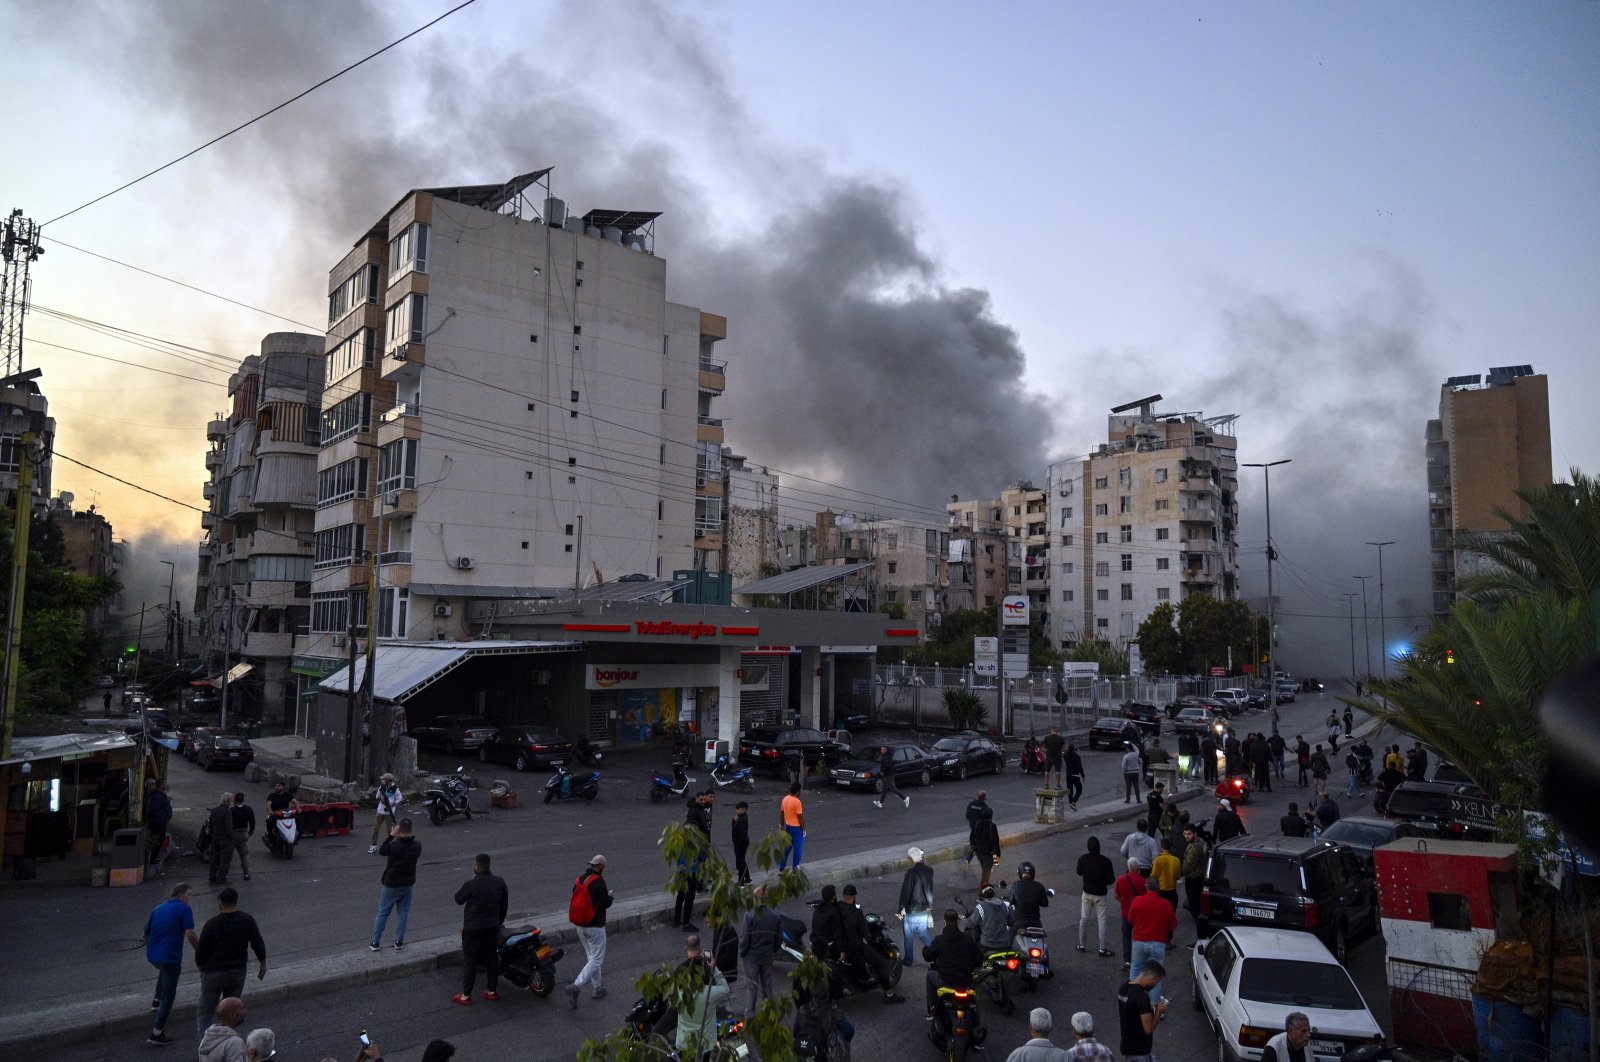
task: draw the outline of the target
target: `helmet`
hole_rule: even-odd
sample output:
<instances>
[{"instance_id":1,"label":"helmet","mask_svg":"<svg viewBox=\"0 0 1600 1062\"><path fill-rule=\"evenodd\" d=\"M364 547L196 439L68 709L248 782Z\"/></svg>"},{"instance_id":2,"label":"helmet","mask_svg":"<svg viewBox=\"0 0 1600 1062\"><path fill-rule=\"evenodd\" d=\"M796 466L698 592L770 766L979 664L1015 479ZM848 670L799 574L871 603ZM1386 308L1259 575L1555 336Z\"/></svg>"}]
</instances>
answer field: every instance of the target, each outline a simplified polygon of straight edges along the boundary
<instances>
[{"instance_id":1,"label":"helmet","mask_svg":"<svg viewBox=\"0 0 1600 1062\"><path fill-rule=\"evenodd\" d=\"M1033 878L1035 874L1035 869L1034 864L1028 861L1023 861L1018 868L1018 873L1020 877Z\"/></svg>"}]
</instances>

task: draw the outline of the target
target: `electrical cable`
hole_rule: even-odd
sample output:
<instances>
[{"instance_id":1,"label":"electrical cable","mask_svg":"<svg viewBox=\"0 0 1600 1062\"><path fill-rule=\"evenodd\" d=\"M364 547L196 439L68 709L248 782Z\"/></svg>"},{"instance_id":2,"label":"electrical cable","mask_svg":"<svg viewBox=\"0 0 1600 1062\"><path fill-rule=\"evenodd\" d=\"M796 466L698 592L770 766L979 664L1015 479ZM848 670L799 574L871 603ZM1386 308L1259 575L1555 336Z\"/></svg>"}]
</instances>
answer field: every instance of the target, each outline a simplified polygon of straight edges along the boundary
<instances>
[{"instance_id":1,"label":"electrical cable","mask_svg":"<svg viewBox=\"0 0 1600 1062\"><path fill-rule=\"evenodd\" d=\"M51 456L104 476L117 482L169 502L202 514L209 514L210 510L198 507L163 494L89 464L74 459L58 451L53 451Z\"/></svg>"}]
</instances>

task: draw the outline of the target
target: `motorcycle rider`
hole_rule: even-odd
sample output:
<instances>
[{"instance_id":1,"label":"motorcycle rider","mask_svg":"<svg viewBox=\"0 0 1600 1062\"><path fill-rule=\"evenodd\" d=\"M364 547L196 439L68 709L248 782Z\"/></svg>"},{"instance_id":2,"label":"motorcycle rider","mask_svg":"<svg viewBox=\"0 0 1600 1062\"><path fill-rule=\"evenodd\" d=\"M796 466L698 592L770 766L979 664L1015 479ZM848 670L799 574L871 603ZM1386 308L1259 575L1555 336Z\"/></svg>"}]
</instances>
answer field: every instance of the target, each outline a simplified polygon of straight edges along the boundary
<instances>
[{"instance_id":1,"label":"motorcycle rider","mask_svg":"<svg viewBox=\"0 0 1600 1062\"><path fill-rule=\"evenodd\" d=\"M1049 890L1035 879L1036 867L1029 861L1023 861L1018 868L1018 880L1014 883L1010 897L1015 923L1019 929L1043 927L1041 908L1049 905Z\"/></svg>"},{"instance_id":2,"label":"motorcycle rider","mask_svg":"<svg viewBox=\"0 0 1600 1062\"><path fill-rule=\"evenodd\" d=\"M977 942L959 928L957 912L948 908L944 913L944 929L934 942L923 949L923 957L931 965L926 979L928 1016L938 1020L937 992L939 988L969 989L973 987L975 971L982 965L984 956Z\"/></svg>"},{"instance_id":3,"label":"motorcycle rider","mask_svg":"<svg viewBox=\"0 0 1600 1062\"><path fill-rule=\"evenodd\" d=\"M1012 909L1006 901L998 897L994 885L983 886L979 900L969 920L968 929L975 933L980 947L984 954L1010 950L1012 946Z\"/></svg>"},{"instance_id":4,"label":"motorcycle rider","mask_svg":"<svg viewBox=\"0 0 1600 1062\"><path fill-rule=\"evenodd\" d=\"M866 918L856 901L857 893L854 884L848 884L844 887L842 900L837 906L840 916L843 944L842 951L849 962L858 967L863 965L871 967L884 991L883 1002L889 1004L904 1002L904 998L895 993L890 983L890 964L888 959L867 943L868 929Z\"/></svg>"},{"instance_id":5,"label":"motorcycle rider","mask_svg":"<svg viewBox=\"0 0 1600 1062\"><path fill-rule=\"evenodd\" d=\"M821 891L821 899L814 910L810 928L811 938L814 944L820 942L828 945L828 954L835 959L845 959L844 937L841 913L834 884L826 884Z\"/></svg>"}]
</instances>

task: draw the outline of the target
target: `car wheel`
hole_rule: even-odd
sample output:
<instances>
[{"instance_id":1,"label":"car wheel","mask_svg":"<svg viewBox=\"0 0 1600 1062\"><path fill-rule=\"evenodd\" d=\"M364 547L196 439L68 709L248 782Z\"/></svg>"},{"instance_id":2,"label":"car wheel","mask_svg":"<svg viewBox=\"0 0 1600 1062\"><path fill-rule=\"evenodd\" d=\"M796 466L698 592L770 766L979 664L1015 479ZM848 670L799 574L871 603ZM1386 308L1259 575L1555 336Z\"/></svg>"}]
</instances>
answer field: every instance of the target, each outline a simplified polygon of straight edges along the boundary
<instances>
[{"instance_id":1,"label":"car wheel","mask_svg":"<svg viewBox=\"0 0 1600 1062\"><path fill-rule=\"evenodd\" d=\"M443 743L443 750L446 754L453 755L456 753L457 749L455 741L447 737Z\"/></svg>"},{"instance_id":2,"label":"car wheel","mask_svg":"<svg viewBox=\"0 0 1600 1062\"><path fill-rule=\"evenodd\" d=\"M967 781L969 773L967 764L964 760L959 762L956 771L955 776L958 781Z\"/></svg>"},{"instance_id":3,"label":"car wheel","mask_svg":"<svg viewBox=\"0 0 1600 1062\"><path fill-rule=\"evenodd\" d=\"M529 768L529 763L526 754L519 753L516 758L513 765L515 770L519 772L526 772Z\"/></svg>"},{"instance_id":4,"label":"car wheel","mask_svg":"<svg viewBox=\"0 0 1600 1062\"><path fill-rule=\"evenodd\" d=\"M1005 766L1005 759L1004 754L997 757L994 770L997 775L1002 773Z\"/></svg>"},{"instance_id":5,"label":"car wheel","mask_svg":"<svg viewBox=\"0 0 1600 1062\"><path fill-rule=\"evenodd\" d=\"M1234 1062L1234 1057L1226 1038L1219 1028L1217 1035L1217 1050L1216 1057L1219 1062Z\"/></svg>"},{"instance_id":6,"label":"car wheel","mask_svg":"<svg viewBox=\"0 0 1600 1062\"><path fill-rule=\"evenodd\" d=\"M924 787L931 786L932 780L932 774L930 768L924 767L919 777L919 784ZM964 776L964 765L963 767L963 778Z\"/></svg>"},{"instance_id":7,"label":"car wheel","mask_svg":"<svg viewBox=\"0 0 1600 1062\"><path fill-rule=\"evenodd\" d=\"M1341 922L1335 929L1331 950L1341 967L1346 965L1348 953L1348 946L1347 931L1345 925Z\"/></svg>"},{"instance_id":8,"label":"car wheel","mask_svg":"<svg viewBox=\"0 0 1600 1062\"><path fill-rule=\"evenodd\" d=\"M489 755L487 747L480 747L478 751L478 758L479 762L485 764L489 763Z\"/></svg>"}]
</instances>

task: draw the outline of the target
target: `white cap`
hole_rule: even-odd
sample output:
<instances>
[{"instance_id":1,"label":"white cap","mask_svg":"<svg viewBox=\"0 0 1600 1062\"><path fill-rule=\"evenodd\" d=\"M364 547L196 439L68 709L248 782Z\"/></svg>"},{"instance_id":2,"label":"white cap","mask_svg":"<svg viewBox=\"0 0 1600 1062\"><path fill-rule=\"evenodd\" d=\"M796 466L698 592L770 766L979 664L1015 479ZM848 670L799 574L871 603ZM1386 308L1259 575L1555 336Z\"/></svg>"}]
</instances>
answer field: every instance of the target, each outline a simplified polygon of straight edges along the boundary
<instances>
[{"instance_id":1,"label":"white cap","mask_svg":"<svg viewBox=\"0 0 1600 1062\"><path fill-rule=\"evenodd\" d=\"M1225 798L1220 800L1221 807L1230 811L1232 810L1232 802Z\"/></svg>"},{"instance_id":2,"label":"white cap","mask_svg":"<svg viewBox=\"0 0 1600 1062\"><path fill-rule=\"evenodd\" d=\"M601 854L595 854L590 861L590 865L599 866L605 866L607 862L606 857Z\"/></svg>"},{"instance_id":3,"label":"white cap","mask_svg":"<svg viewBox=\"0 0 1600 1062\"><path fill-rule=\"evenodd\" d=\"M907 854L910 860L914 863L921 862L924 857L924 851L918 847L913 846L908 849Z\"/></svg>"}]
</instances>

